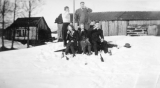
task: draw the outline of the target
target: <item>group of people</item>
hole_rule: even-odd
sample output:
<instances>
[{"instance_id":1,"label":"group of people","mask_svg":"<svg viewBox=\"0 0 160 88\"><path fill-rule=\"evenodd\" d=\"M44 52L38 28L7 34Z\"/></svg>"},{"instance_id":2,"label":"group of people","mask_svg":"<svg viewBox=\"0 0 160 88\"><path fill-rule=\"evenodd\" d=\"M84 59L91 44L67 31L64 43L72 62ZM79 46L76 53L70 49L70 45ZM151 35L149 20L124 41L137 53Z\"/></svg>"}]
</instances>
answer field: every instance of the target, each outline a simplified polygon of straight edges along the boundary
<instances>
[{"instance_id":1,"label":"group of people","mask_svg":"<svg viewBox=\"0 0 160 88\"><path fill-rule=\"evenodd\" d=\"M74 26L72 24L71 19L72 19L70 14L69 12L69 8L68 6L64 7L64 13L60 14L58 18L59 21L63 23L62 30L62 36L64 44L65 48L66 46L65 52L66 56L68 53L72 53L74 57L75 55L75 53L81 53L89 55L91 55L93 50L94 53L95 51L95 55L98 55L98 51L103 49L106 54L108 51L107 42L104 40L103 31L101 30L98 22L96 22L91 25L90 24L91 20L90 22L89 14L93 11L91 9L86 7L84 2L80 2L80 8L76 10L75 15L75 21L79 26L78 30L75 30Z\"/></svg>"},{"instance_id":2,"label":"group of people","mask_svg":"<svg viewBox=\"0 0 160 88\"><path fill-rule=\"evenodd\" d=\"M66 39L67 41L65 53L67 55L71 50L71 54L72 53L74 57L76 52L81 54L81 53L85 54L90 55L92 54L92 50L95 54L96 55L98 55L98 51L102 51L103 49L104 53L107 53L108 51L107 41L104 40L103 31L100 29L99 24L100 23L95 23L93 26L92 24L88 30L86 30L84 24L80 24L80 28L77 29L79 30L75 30L73 26L74 25L68 25L67 30L68 28L67 33Z\"/></svg>"}]
</instances>

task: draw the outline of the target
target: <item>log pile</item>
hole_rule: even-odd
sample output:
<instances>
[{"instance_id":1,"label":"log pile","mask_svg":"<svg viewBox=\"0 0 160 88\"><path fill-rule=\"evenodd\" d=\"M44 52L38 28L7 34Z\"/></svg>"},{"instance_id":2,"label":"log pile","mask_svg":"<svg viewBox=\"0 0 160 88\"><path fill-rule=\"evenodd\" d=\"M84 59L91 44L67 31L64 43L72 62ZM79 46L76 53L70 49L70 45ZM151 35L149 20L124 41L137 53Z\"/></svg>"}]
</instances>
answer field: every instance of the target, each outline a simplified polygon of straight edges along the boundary
<instances>
[{"instance_id":1,"label":"log pile","mask_svg":"<svg viewBox=\"0 0 160 88\"><path fill-rule=\"evenodd\" d=\"M127 26L127 35L132 36L146 36L148 34L147 31L148 27L146 26Z\"/></svg>"}]
</instances>

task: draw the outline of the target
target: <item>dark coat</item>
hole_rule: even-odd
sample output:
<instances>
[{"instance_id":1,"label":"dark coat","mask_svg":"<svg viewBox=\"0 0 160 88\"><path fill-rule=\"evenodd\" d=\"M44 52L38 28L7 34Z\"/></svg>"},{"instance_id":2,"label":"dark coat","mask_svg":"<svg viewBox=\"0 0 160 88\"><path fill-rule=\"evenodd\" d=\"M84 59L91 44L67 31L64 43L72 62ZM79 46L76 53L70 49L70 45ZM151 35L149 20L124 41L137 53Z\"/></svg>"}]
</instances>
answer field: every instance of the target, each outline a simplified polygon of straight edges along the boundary
<instances>
[{"instance_id":1,"label":"dark coat","mask_svg":"<svg viewBox=\"0 0 160 88\"><path fill-rule=\"evenodd\" d=\"M91 33L91 40L93 41L100 42L101 41L100 37L104 39L103 32L103 30L99 29L94 29Z\"/></svg>"},{"instance_id":2,"label":"dark coat","mask_svg":"<svg viewBox=\"0 0 160 88\"><path fill-rule=\"evenodd\" d=\"M63 24L62 14L61 14L55 19L55 23L59 24Z\"/></svg>"},{"instance_id":3,"label":"dark coat","mask_svg":"<svg viewBox=\"0 0 160 88\"><path fill-rule=\"evenodd\" d=\"M59 24L63 24L63 20L62 15L61 13L55 20L55 23ZM73 19L73 18L71 14L70 13L71 18L70 16L70 20L72 23Z\"/></svg>"},{"instance_id":4,"label":"dark coat","mask_svg":"<svg viewBox=\"0 0 160 88\"><path fill-rule=\"evenodd\" d=\"M76 44L78 39L77 37L77 33L78 32L74 31L73 36L71 33L67 34L67 35L66 39L70 41L68 42L74 41L72 42Z\"/></svg>"},{"instance_id":5,"label":"dark coat","mask_svg":"<svg viewBox=\"0 0 160 88\"><path fill-rule=\"evenodd\" d=\"M92 24L88 30L87 36L88 36L90 43L92 40L92 33L94 26Z\"/></svg>"},{"instance_id":6,"label":"dark coat","mask_svg":"<svg viewBox=\"0 0 160 88\"><path fill-rule=\"evenodd\" d=\"M87 34L87 30L85 28L84 31L83 30L82 32L80 27L78 30L78 41L80 41L84 40L88 38Z\"/></svg>"}]
</instances>

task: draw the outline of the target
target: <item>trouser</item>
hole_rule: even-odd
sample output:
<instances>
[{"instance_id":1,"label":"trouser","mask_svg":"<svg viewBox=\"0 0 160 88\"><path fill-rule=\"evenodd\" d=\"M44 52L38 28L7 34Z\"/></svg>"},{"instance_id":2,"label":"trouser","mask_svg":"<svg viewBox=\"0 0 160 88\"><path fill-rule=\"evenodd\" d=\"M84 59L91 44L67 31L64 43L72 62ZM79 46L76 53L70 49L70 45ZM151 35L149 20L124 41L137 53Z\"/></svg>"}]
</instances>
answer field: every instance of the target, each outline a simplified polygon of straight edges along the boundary
<instances>
[{"instance_id":1,"label":"trouser","mask_svg":"<svg viewBox=\"0 0 160 88\"><path fill-rule=\"evenodd\" d=\"M108 52L108 48L107 41L103 41L102 43L100 42L93 41L93 48L96 56L97 54L98 56L98 50L103 50L105 54L106 53Z\"/></svg>"},{"instance_id":2,"label":"trouser","mask_svg":"<svg viewBox=\"0 0 160 88\"><path fill-rule=\"evenodd\" d=\"M86 46L88 51L90 54L91 52L91 43L87 40L83 40L80 42L83 53L86 53Z\"/></svg>"},{"instance_id":3,"label":"trouser","mask_svg":"<svg viewBox=\"0 0 160 88\"><path fill-rule=\"evenodd\" d=\"M66 56L68 54L70 49L71 49L71 53L74 55L75 55L75 51L74 47L75 49L74 45L75 46L73 42L69 42L67 45L65 52Z\"/></svg>"},{"instance_id":4,"label":"trouser","mask_svg":"<svg viewBox=\"0 0 160 88\"><path fill-rule=\"evenodd\" d=\"M95 53L95 55L98 55L98 42L94 41L92 42L93 44L93 49Z\"/></svg>"},{"instance_id":5,"label":"trouser","mask_svg":"<svg viewBox=\"0 0 160 88\"><path fill-rule=\"evenodd\" d=\"M57 24L58 28L57 33L58 35L58 39L57 37L58 41L60 39L62 39L62 28L63 24Z\"/></svg>"},{"instance_id":6,"label":"trouser","mask_svg":"<svg viewBox=\"0 0 160 88\"><path fill-rule=\"evenodd\" d=\"M82 52L81 42L79 40L78 42L78 53L81 54Z\"/></svg>"},{"instance_id":7,"label":"trouser","mask_svg":"<svg viewBox=\"0 0 160 88\"><path fill-rule=\"evenodd\" d=\"M103 50L105 54L106 53L108 52L108 46L107 41L102 41L104 42L100 43L100 50Z\"/></svg>"},{"instance_id":8,"label":"trouser","mask_svg":"<svg viewBox=\"0 0 160 88\"><path fill-rule=\"evenodd\" d=\"M67 32L67 28L70 23L63 23L62 30L62 35L64 43L64 46L68 45L67 44L67 38L66 40Z\"/></svg>"}]
</instances>

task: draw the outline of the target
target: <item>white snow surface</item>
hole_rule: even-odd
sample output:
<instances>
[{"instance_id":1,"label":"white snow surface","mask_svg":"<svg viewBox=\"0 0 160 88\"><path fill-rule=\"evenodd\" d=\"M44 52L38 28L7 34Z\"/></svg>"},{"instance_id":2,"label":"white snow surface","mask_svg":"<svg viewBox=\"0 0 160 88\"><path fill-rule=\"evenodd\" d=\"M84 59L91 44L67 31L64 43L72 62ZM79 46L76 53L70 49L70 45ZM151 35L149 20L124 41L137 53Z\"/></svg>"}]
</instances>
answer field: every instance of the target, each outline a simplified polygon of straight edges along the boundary
<instances>
[{"instance_id":1,"label":"white snow surface","mask_svg":"<svg viewBox=\"0 0 160 88\"><path fill-rule=\"evenodd\" d=\"M107 54L102 54L105 62L100 62L100 56L90 55L92 56L81 55L77 55L73 58L69 54L69 62L64 58L61 59L61 52L53 52L56 50L63 48L63 43L50 43L47 45L40 46L27 49L16 50L12 51L0 52L0 88L160 88L160 37L149 36L139 37L117 36L104 38L108 41L113 41L113 43L119 45L120 49L112 48L113 55L111 56ZM130 48L126 48L122 47L125 43L130 43L132 47Z\"/></svg>"},{"instance_id":2,"label":"white snow surface","mask_svg":"<svg viewBox=\"0 0 160 88\"><path fill-rule=\"evenodd\" d=\"M14 41L14 48L21 49L23 49L27 47L27 45L23 45L23 44L17 41ZM4 40L4 44L6 48L11 48L12 42L13 41L8 40ZM0 36L0 48L2 45L2 41Z\"/></svg>"}]
</instances>

